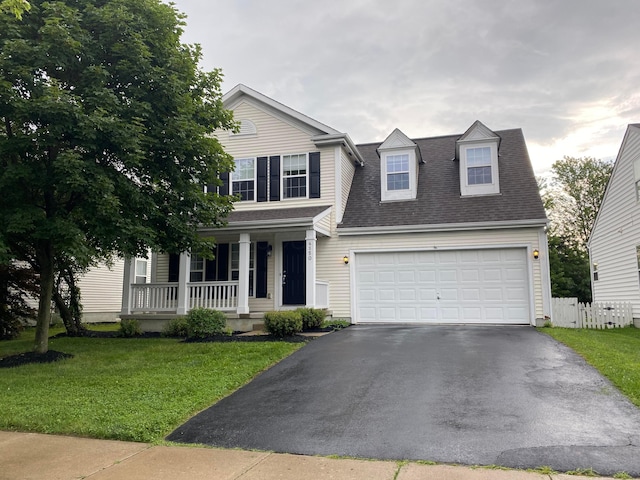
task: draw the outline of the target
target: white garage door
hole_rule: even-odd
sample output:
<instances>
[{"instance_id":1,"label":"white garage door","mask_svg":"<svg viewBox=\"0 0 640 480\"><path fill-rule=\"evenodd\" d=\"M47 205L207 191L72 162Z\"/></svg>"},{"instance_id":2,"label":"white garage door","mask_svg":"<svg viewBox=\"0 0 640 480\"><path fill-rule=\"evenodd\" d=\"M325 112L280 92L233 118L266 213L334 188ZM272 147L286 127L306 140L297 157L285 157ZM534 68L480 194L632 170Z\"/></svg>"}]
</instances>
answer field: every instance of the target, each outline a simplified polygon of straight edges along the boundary
<instances>
[{"instance_id":1,"label":"white garage door","mask_svg":"<svg viewBox=\"0 0 640 480\"><path fill-rule=\"evenodd\" d=\"M520 248L503 249L461 250L409 252L357 253L355 257L356 287L356 322L457 323L529 324L529 291L526 249Z\"/></svg>"}]
</instances>

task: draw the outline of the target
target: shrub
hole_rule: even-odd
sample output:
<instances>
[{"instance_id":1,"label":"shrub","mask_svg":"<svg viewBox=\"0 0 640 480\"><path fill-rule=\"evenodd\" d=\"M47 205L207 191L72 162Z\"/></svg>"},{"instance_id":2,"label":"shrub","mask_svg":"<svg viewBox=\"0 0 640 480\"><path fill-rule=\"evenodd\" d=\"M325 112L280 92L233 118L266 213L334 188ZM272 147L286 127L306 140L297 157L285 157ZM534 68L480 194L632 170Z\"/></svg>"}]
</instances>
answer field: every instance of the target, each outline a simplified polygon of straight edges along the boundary
<instances>
[{"instance_id":1,"label":"shrub","mask_svg":"<svg viewBox=\"0 0 640 480\"><path fill-rule=\"evenodd\" d=\"M162 335L169 337L188 337L187 326L187 322L186 317L182 316L170 320L163 330Z\"/></svg>"},{"instance_id":2,"label":"shrub","mask_svg":"<svg viewBox=\"0 0 640 480\"><path fill-rule=\"evenodd\" d=\"M280 311L276 312L266 312L264 315L264 325L267 332L277 337L281 338L287 336L293 335L302 331L303 324L302 321L302 317L299 311Z\"/></svg>"},{"instance_id":3,"label":"shrub","mask_svg":"<svg viewBox=\"0 0 640 480\"><path fill-rule=\"evenodd\" d=\"M186 328L187 338L204 338L215 335L226 334L226 317L224 313L216 310L201 308L194 308L186 315Z\"/></svg>"},{"instance_id":4,"label":"shrub","mask_svg":"<svg viewBox=\"0 0 640 480\"><path fill-rule=\"evenodd\" d=\"M300 308L296 310L300 313L302 320L302 329L307 330L321 327L322 323L326 317L324 310L311 308Z\"/></svg>"},{"instance_id":5,"label":"shrub","mask_svg":"<svg viewBox=\"0 0 640 480\"><path fill-rule=\"evenodd\" d=\"M339 330L350 326L351 324L349 321L340 319L334 319L330 320L327 320L322 322L322 328L330 328L335 331L335 330Z\"/></svg>"},{"instance_id":6,"label":"shrub","mask_svg":"<svg viewBox=\"0 0 640 480\"><path fill-rule=\"evenodd\" d=\"M123 319L120 323L119 336L129 338L141 335L142 331L138 320L134 319Z\"/></svg>"}]
</instances>

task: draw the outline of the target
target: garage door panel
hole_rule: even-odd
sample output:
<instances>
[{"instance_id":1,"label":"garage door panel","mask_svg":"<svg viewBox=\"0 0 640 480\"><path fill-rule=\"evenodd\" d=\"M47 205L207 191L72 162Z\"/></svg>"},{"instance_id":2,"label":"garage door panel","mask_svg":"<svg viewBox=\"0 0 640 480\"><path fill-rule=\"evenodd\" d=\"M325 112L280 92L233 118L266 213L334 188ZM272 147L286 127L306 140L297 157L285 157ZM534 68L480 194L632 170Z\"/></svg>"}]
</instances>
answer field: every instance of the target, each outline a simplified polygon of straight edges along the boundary
<instances>
[{"instance_id":1,"label":"garage door panel","mask_svg":"<svg viewBox=\"0 0 640 480\"><path fill-rule=\"evenodd\" d=\"M356 254L356 322L486 323L529 323L529 287L526 248L509 248L505 249L488 249L409 252L367 253Z\"/></svg>"}]
</instances>

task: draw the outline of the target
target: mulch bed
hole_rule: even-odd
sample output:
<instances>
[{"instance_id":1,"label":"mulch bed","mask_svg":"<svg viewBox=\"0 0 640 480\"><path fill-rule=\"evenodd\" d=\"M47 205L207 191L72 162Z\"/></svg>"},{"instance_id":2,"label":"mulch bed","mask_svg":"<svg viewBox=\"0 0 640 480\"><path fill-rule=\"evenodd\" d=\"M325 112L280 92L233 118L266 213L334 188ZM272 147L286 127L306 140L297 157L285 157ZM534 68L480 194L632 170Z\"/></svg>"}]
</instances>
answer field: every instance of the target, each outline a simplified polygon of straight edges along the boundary
<instances>
[{"instance_id":1,"label":"mulch bed","mask_svg":"<svg viewBox=\"0 0 640 480\"><path fill-rule=\"evenodd\" d=\"M45 353L28 352L11 355L6 357L0 358L0 368L11 368L34 363L50 363L69 358L73 358L74 355L52 350L50 350Z\"/></svg>"}]
</instances>

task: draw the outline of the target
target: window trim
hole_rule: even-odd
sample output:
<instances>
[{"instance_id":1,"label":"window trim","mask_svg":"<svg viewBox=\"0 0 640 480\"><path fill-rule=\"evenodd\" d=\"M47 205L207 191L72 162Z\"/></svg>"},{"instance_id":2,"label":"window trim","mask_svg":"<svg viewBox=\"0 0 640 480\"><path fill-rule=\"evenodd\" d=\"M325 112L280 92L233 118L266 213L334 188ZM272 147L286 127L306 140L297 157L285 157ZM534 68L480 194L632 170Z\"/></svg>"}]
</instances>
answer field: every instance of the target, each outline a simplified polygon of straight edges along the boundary
<instances>
[{"instance_id":1,"label":"window trim","mask_svg":"<svg viewBox=\"0 0 640 480\"><path fill-rule=\"evenodd\" d=\"M234 163L237 165L239 161L251 160L253 163L253 178L249 179L249 178L237 180L233 178L236 173L236 169L232 172L231 172L229 181L230 195L237 195L234 191L234 184L238 182L242 182L249 181L253 182L253 199L241 199L238 201L245 202L257 202L257 161L256 157L240 157L238 158L234 158Z\"/></svg>"},{"instance_id":2,"label":"window trim","mask_svg":"<svg viewBox=\"0 0 640 480\"><path fill-rule=\"evenodd\" d=\"M309 199L310 177L309 152L303 153L292 153L280 155L280 197L282 201ZM289 197L286 196L286 180L290 178L301 178L303 175L285 175L285 158L295 156L304 156L305 160L305 172L304 176L305 180L305 196Z\"/></svg>"},{"instance_id":3,"label":"window trim","mask_svg":"<svg viewBox=\"0 0 640 480\"><path fill-rule=\"evenodd\" d=\"M393 149L387 150L381 153L381 201L391 201L412 200L417 198L417 186L418 168L415 148L403 148L399 149ZM408 173L409 179L409 188L405 189L393 190L388 190L388 175L391 174L388 170L388 157L404 156L405 154L408 158L408 170L405 172L393 172L393 174L398 173Z\"/></svg>"},{"instance_id":4,"label":"window trim","mask_svg":"<svg viewBox=\"0 0 640 480\"><path fill-rule=\"evenodd\" d=\"M478 141L460 145L460 184L462 196L473 195L487 195L500 193L499 180L498 153L498 145L496 139L492 139L485 141ZM468 151L480 148L490 148L490 165L472 165L468 165ZM491 183L469 184L469 168L487 167L491 168Z\"/></svg>"}]
</instances>

